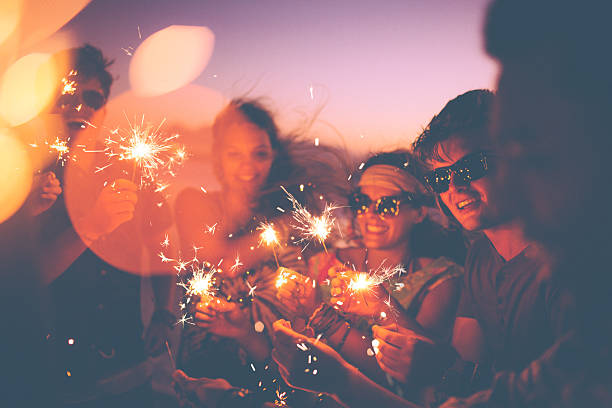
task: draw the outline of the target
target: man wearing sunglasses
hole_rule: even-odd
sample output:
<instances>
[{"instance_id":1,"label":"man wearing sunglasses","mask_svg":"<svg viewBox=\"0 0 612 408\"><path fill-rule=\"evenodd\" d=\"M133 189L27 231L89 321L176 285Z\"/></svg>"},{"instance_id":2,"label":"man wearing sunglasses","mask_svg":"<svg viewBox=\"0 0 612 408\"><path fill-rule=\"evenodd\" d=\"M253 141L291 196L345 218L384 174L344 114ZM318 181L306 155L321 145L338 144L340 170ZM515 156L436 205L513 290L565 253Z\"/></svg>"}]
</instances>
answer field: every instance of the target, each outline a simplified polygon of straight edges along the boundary
<instances>
[{"instance_id":1,"label":"man wearing sunglasses","mask_svg":"<svg viewBox=\"0 0 612 408\"><path fill-rule=\"evenodd\" d=\"M160 263L157 245L164 240L164 233L171 222L166 206L157 206L164 199L128 180L118 168L99 172L100 139L112 77L108 69L110 62L91 44L58 53L53 59L65 64L65 74L59 85L57 98L49 110L49 117L59 117L63 126L54 137L67 143L70 157L65 164L58 164L42 175L43 181L34 188L30 196L39 200L35 211L30 211L34 222L39 228L35 257L43 282L48 287L49 321L46 339L53 360L52 369L59 400L67 406L151 405L151 367L146 355L158 355L165 350L165 342L175 321L171 312L173 277L161 274L151 279L154 294L155 312L144 337L141 316L141 261L143 252L149 254L149 268L158 274L166 271Z\"/></svg>"},{"instance_id":2,"label":"man wearing sunglasses","mask_svg":"<svg viewBox=\"0 0 612 408\"><path fill-rule=\"evenodd\" d=\"M468 231L483 234L472 243L466 260L464 286L454 325L452 344L462 361L477 364L456 363L455 368L470 376L455 375L456 381L450 381L451 375L447 375L446 392L452 394L463 393L486 385L492 371L508 370L517 371L522 369L549 347L572 326L572 300L552 282L542 277L549 265L547 258L539 247L528 240L512 206L507 187L496 184L498 161L489 138L488 126L494 95L487 90L474 90L466 93L449 102L439 114L435 116L414 145L415 152L432 168L425 176L425 181L436 194L443 211ZM416 336L406 344L424 343ZM419 347L412 347L406 353L413 353ZM418 366L405 369L419 371Z\"/></svg>"}]
</instances>

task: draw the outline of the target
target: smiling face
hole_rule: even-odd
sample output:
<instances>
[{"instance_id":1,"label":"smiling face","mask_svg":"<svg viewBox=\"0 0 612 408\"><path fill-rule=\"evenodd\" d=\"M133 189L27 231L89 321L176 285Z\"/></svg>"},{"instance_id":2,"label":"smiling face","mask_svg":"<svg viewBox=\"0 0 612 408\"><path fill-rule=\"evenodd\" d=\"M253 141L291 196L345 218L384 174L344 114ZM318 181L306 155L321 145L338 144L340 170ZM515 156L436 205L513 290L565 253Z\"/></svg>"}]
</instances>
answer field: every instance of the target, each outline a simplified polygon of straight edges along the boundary
<instances>
[{"instance_id":1,"label":"smiling face","mask_svg":"<svg viewBox=\"0 0 612 408\"><path fill-rule=\"evenodd\" d=\"M422 221L423 217L423 213L420 209L415 209L407 203L401 203L399 215L382 217L374 212L375 202L380 198L386 196L395 196L401 193L401 191L396 190L373 185L367 185L360 188L361 193L368 196L373 202L365 213L357 215L357 221L363 237L364 244L367 248L378 249L392 249L406 246L408 242L413 225Z\"/></svg>"},{"instance_id":2,"label":"smiling face","mask_svg":"<svg viewBox=\"0 0 612 408\"><path fill-rule=\"evenodd\" d=\"M79 77L74 77L74 89L69 92L64 92L57 98L56 103L51 112L60 115L67 130L69 139L73 140L89 128L99 128L103 121L106 112L105 107L106 100L104 94L100 81L96 78L91 78L87 79Z\"/></svg>"},{"instance_id":3,"label":"smiling face","mask_svg":"<svg viewBox=\"0 0 612 408\"><path fill-rule=\"evenodd\" d=\"M494 183L494 178L491 174L487 174L483 177L467 183L459 183L453 173L448 190L439 194L442 201L461 225L467 230L471 231L488 229L502 224L510 219L509 214L505 207L502 192L497 189ZM467 155L482 150L470 144L466 140L485 140L483 133L464 137L460 135L454 136L444 141L437 147L439 158L431 160L430 164L434 170L443 167L450 166ZM490 165L489 173L493 172L496 166Z\"/></svg>"},{"instance_id":4,"label":"smiling face","mask_svg":"<svg viewBox=\"0 0 612 408\"><path fill-rule=\"evenodd\" d=\"M264 185L268 177L274 158L274 151L271 146L268 133L242 118L240 114L236 113L238 119L225 126L217 141L215 153L221 182L226 190L244 193L251 197L257 194Z\"/></svg>"}]
</instances>

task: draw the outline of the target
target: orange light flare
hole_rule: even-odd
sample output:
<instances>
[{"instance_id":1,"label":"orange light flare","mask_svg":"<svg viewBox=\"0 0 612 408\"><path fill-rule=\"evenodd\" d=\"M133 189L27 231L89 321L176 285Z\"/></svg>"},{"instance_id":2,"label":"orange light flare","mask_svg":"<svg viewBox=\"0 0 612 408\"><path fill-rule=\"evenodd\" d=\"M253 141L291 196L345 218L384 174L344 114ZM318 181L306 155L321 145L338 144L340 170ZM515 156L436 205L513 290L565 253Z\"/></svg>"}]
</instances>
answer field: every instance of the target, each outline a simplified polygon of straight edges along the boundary
<instances>
[{"instance_id":1,"label":"orange light flare","mask_svg":"<svg viewBox=\"0 0 612 408\"><path fill-rule=\"evenodd\" d=\"M176 140L181 136L177 134L166 135L161 129L165 122L165 118L158 126L146 122L143 114L140 123L132 124L128 119L129 129L118 128L111 131L105 142L107 148L106 153L109 159L115 158L120 161L125 160L133 162L132 178L133 182L140 173L140 185L155 184L160 191L167 188L167 184L159 180L169 177L176 177L175 169L183 164L188 156L185 146L177 145Z\"/></svg>"}]
</instances>

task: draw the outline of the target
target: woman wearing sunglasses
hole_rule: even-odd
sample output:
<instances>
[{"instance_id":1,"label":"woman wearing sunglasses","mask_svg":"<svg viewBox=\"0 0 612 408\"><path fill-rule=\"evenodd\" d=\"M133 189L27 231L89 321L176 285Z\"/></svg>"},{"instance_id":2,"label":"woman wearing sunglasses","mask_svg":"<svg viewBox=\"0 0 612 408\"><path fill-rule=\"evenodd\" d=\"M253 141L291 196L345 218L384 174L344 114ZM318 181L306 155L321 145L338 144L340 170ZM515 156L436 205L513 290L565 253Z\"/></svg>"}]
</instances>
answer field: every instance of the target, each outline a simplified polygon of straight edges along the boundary
<instances>
[{"instance_id":1,"label":"woman wearing sunglasses","mask_svg":"<svg viewBox=\"0 0 612 408\"><path fill-rule=\"evenodd\" d=\"M457 241L452 252L449 245L450 239L440 225L431 220L437 216L432 197L419 181L417 165L408 152L395 152L375 155L365 162L355 190L349 197L349 204L361 236L361 246L322 253L310 259L310 277L318 282L320 290L317 298L304 279L294 279L287 289L278 293L290 304L300 304L294 310L303 314L313 313L306 318L313 337L319 334L349 361L374 378L381 379L381 368L374 357L369 329L374 324L386 326L397 332L405 327L442 339L448 339L458 299L462 269L447 256L454 255L460 263L464 249L462 241ZM375 285L365 290L358 289L359 280L396 270L380 285ZM316 300L321 300L325 303L315 310ZM398 378L407 376L398 373Z\"/></svg>"}]
</instances>

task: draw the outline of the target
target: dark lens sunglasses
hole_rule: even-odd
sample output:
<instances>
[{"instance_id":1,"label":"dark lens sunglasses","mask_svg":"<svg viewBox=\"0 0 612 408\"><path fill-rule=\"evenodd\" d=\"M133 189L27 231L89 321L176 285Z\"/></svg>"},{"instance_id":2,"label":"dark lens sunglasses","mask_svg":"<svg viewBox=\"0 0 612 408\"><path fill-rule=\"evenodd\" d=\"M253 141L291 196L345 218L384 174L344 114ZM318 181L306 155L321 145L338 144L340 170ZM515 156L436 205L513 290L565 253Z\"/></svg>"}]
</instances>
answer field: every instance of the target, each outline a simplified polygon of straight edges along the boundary
<instances>
[{"instance_id":1,"label":"dark lens sunglasses","mask_svg":"<svg viewBox=\"0 0 612 408\"><path fill-rule=\"evenodd\" d=\"M424 175L425 182L432 188L434 192L439 194L448 190L452 176L454 175L454 182L458 185L466 185L473 181L481 178L487 174L489 169L488 158L489 155L485 152L476 152L465 156L450 166L436 169Z\"/></svg>"},{"instance_id":2,"label":"dark lens sunglasses","mask_svg":"<svg viewBox=\"0 0 612 408\"><path fill-rule=\"evenodd\" d=\"M81 97L84 104L93 109L96 110L100 109L105 103L106 99L102 93L92 90L86 90L81 93ZM71 104L78 105L79 102L76 95L72 94L65 94L60 97L57 104L60 107Z\"/></svg>"},{"instance_id":3,"label":"dark lens sunglasses","mask_svg":"<svg viewBox=\"0 0 612 408\"><path fill-rule=\"evenodd\" d=\"M405 202L416 208L420 207L419 201L414 193L407 192L394 196L384 196L374 201L368 196L358 191L352 194L349 198L349 206L355 214L359 215L367 213L373 203L375 204L374 213L382 217L394 217L399 215L400 205Z\"/></svg>"}]
</instances>

